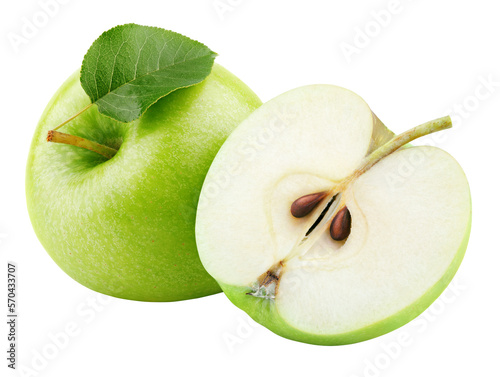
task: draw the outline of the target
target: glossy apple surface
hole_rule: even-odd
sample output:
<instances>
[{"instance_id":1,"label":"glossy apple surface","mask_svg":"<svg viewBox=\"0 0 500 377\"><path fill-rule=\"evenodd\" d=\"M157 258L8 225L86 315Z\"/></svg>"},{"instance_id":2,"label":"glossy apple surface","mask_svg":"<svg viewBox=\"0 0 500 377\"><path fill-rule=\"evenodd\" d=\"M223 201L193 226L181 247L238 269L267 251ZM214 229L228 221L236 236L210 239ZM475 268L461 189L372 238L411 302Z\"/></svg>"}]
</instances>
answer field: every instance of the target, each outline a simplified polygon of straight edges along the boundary
<instances>
[{"instance_id":1,"label":"glossy apple surface","mask_svg":"<svg viewBox=\"0 0 500 377\"><path fill-rule=\"evenodd\" d=\"M88 104L89 100L80 85L78 72L70 77L53 97L42 116L34 135L27 165L26 180L27 205L33 227L41 243L52 258L69 276L89 288L102 293L122 298L146 301L170 301L194 298L217 293L220 289L216 281L207 274L200 262L195 241L195 215L200 189L211 162L222 144L234 128L261 103L257 96L241 81L221 66L215 65L211 74L204 82L192 87L178 90L157 102L138 120L129 124L122 124L99 114L95 105L59 131L83 137L119 150L115 157L109 160L93 152L73 146L46 142L47 132Z\"/></svg>"}]
</instances>

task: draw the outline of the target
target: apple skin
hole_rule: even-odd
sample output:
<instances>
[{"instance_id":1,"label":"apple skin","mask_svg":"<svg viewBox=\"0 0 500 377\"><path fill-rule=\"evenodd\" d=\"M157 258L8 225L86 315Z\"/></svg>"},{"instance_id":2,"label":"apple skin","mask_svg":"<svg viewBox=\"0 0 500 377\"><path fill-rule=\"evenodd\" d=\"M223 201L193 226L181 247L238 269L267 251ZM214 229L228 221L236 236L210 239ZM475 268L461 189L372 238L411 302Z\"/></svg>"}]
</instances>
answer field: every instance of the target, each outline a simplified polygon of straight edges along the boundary
<instances>
[{"instance_id":1,"label":"apple skin","mask_svg":"<svg viewBox=\"0 0 500 377\"><path fill-rule=\"evenodd\" d=\"M153 105L139 120L126 125L99 114L95 105L59 131L80 136L120 150L110 161L93 152L73 146L46 142L47 132L89 104L90 100L81 87L78 73L73 74L60 88L45 109L34 135L27 163L26 178L27 207L34 230L41 243L53 260L74 280L95 291L120 298L144 301L173 301L195 298L220 292L220 286L205 270L200 262L195 243L195 216L199 193L210 164L224 141L236 126L255 109L261 105L259 98L241 81L222 67L216 64L208 78L200 84L173 92Z\"/></svg>"},{"instance_id":2,"label":"apple skin","mask_svg":"<svg viewBox=\"0 0 500 377\"><path fill-rule=\"evenodd\" d=\"M451 264L441 279L416 301L402 310L383 320L364 328L355 331L334 335L321 335L308 333L294 328L281 318L273 301L261 299L247 294L249 291L248 287L239 287L219 283L224 292L231 302L249 315L253 320L279 335L288 339L309 344L330 346L351 344L371 339L388 333L406 324L421 314L436 300L451 282L461 263L467 248L471 227L471 215L469 219L467 230L459 248Z\"/></svg>"}]
</instances>

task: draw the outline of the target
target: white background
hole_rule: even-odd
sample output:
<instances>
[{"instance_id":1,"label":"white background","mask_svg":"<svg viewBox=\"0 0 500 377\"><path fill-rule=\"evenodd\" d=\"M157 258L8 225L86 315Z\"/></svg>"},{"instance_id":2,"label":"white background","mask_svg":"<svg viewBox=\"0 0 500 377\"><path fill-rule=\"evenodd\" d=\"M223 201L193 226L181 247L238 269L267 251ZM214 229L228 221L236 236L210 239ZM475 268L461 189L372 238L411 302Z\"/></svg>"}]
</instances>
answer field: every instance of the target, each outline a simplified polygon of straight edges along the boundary
<instances>
[{"instance_id":1,"label":"white background","mask_svg":"<svg viewBox=\"0 0 500 377\"><path fill-rule=\"evenodd\" d=\"M18 263L19 287L19 363L34 370L36 376L168 376L206 374L225 376L289 375L338 376L446 376L493 375L498 374L500 299L500 250L497 239L499 233L498 142L500 135L498 112L500 96L500 8L494 0L459 1L455 0L295 1L204 0L200 1L139 1L67 0L44 19L41 3L49 0L9 0L0 5L1 53L0 66L2 115L0 157L0 283L2 314L5 310L7 259ZM387 126L398 133L425 121L452 113L456 127L439 137L424 139L450 152L460 162L469 179L473 201L473 226L468 251L450 290L417 320L387 335L355 345L336 347L319 347L286 340L257 325L221 294L196 300L173 303L140 303L110 298L92 302L103 297L83 287L64 274L42 249L31 227L24 199L24 169L33 131L47 102L66 77L80 66L85 51L104 30L128 22L165 27L199 40L220 54L216 60L241 78L265 101L289 89L305 84L330 83L346 87L360 94ZM17 48L8 40L15 35L22 36L23 23L35 17L40 27ZM53 340L70 326L78 333L62 345ZM5 355L7 326L0 331L0 355ZM0 360L0 376L8 375L4 356ZM349 57L341 48L349 45L358 50ZM371 34L363 40L361 32Z\"/></svg>"}]
</instances>

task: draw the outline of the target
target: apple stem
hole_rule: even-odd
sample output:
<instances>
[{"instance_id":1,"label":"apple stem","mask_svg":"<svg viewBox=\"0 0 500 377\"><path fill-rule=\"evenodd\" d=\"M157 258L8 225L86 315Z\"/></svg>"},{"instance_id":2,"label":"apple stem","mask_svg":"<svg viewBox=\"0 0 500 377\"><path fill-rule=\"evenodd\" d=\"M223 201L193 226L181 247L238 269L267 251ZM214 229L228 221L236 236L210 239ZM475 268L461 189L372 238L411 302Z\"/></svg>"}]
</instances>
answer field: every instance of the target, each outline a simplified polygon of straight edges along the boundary
<instances>
[{"instance_id":1,"label":"apple stem","mask_svg":"<svg viewBox=\"0 0 500 377\"><path fill-rule=\"evenodd\" d=\"M50 142L66 144L75 146L89 150L97 153L109 159L111 159L117 152L117 150L97 143L84 138L60 132L54 130L48 131L47 141Z\"/></svg>"},{"instance_id":2,"label":"apple stem","mask_svg":"<svg viewBox=\"0 0 500 377\"><path fill-rule=\"evenodd\" d=\"M85 107L81 110L66 120L55 128L53 130L55 131L59 129L80 115L88 109L94 104L92 103L91 103Z\"/></svg>"},{"instance_id":3,"label":"apple stem","mask_svg":"<svg viewBox=\"0 0 500 377\"><path fill-rule=\"evenodd\" d=\"M452 127L452 122L450 116L446 116L422 124L394 137L386 143L367 156L359 169L354 172L346 181L351 181L360 176L381 160L408 143L420 137Z\"/></svg>"},{"instance_id":4,"label":"apple stem","mask_svg":"<svg viewBox=\"0 0 500 377\"><path fill-rule=\"evenodd\" d=\"M284 260L285 262L300 255L304 255L317 240L321 237L322 231L335 218L338 213L346 207L346 200L343 194L354 181L378 162L411 141L426 135L452 127L451 117L446 116L441 118L427 122L396 136L367 156L361 164L359 168L333 188L329 193L327 204L324 208L318 207L316 210L318 215L320 212L322 217L320 221L312 219L305 236L297 243L289 254ZM311 226L314 226L314 231L311 232Z\"/></svg>"}]
</instances>

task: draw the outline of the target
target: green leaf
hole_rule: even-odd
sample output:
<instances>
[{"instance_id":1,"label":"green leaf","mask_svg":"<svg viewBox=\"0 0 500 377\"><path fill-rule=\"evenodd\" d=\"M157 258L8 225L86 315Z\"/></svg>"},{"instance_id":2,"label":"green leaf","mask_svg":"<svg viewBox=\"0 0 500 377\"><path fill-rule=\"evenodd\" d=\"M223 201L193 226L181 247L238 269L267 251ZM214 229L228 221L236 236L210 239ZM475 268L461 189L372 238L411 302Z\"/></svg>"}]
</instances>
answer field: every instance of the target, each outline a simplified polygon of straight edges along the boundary
<instances>
[{"instance_id":1,"label":"green leaf","mask_svg":"<svg viewBox=\"0 0 500 377\"><path fill-rule=\"evenodd\" d=\"M154 103L174 90L194 85L202 81L210 74L216 54L203 44L177 33L159 28L130 24L125 24L106 31L92 44L84 59L81 70L81 85L93 103L97 104L99 111L103 114L122 122L129 122L138 118Z\"/></svg>"}]
</instances>

